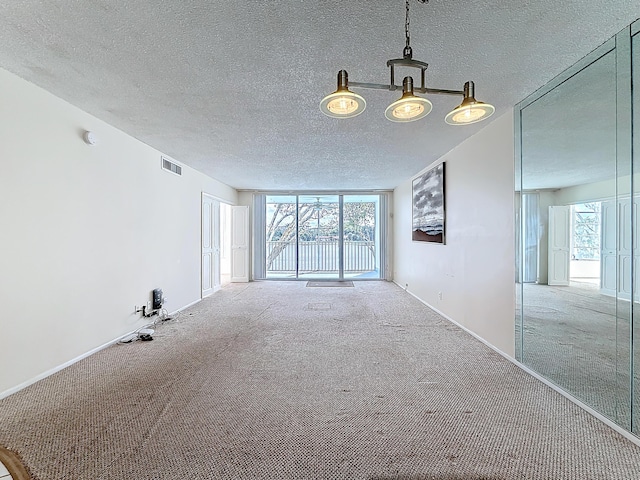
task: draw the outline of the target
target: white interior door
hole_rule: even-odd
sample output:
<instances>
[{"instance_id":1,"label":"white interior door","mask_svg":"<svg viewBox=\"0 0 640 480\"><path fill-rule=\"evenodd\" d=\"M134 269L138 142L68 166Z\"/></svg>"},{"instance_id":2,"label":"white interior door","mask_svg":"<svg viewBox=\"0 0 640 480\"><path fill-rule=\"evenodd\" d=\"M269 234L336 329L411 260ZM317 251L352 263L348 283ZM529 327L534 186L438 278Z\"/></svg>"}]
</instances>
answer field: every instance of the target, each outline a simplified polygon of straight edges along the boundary
<instances>
[{"instance_id":1,"label":"white interior door","mask_svg":"<svg viewBox=\"0 0 640 480\"><path fill-rule=\"evenodd\" d=\"M640 244L640 226L638 220L638 204L640 201L640 197L633 197L633 210L632 214L631 225L629 225L629 229L633 228L633 251L629 252L633 261L634 268L632 277L633 279L633 288L634 302L640 302L640 255L638 255Z\"/></svg>"},{"instance_id":2,"label":"white interior door","mask_svg":"<svg viewBox=\"0 0 640 480\"><path fill-rule=\"evenodd\" d=\"M203 193L202 198L202 264L201 268L202 288L202 296L203 298L213 293L221 287L220 234L220 202L208 195Z\"/></svg>"},{"instance_id":3,"label":"white interior door","mask_svg":"<svg viewBox=\"0 0 640 480\"><path fill-rule=\"evenodd\" d=\"M231 228L232 232L231 251L231 282L249 282L249 244L250 240L249 231L249 206L231 206Z\"/></svg>"},{"instance_id":4,"label":"white interior door","mask_svg":"<svg viewBox=\"0 0 640 480\"><path fill-rule=\"evenodd\" d=\"M638 269L640 266L640 258L636 255L634 261L633 251L637 252L639 243L637 238L640 231L637 220L638 198L634 197L633 202L628 198L619 199L618 238L618 296L623 299L630 300L633 291L634 301L638 301L640 297L638 290ZM634 263L632 271L632 261ZM635 231L632 231L635 225ZM632 240L634 246L632 249Z\"/></svg>"},{"instance_id":5,"label":"white interior door","mask_svg":"<svg viewBox=\"0 0 640 480\"><path fill-rule=\"evenodd\" d=\"M216 291L221 288L221 241L220 202L216 200L212 201L213 215L212 219L213 227L212 244L213 246L213 290Z\"/></svg>"},{"instance_id":6,"label":"white interior door","mask_svg":"<svg viewBox=\"0 0 640 480\"><path fill-rule=\"evenodd\" d=\"M221 202L220 207L220 260L221 284L224 285L230 282L231 274L231 206Z\"/></svg>"},{"instance_id":7,"label":"white interior door","mask_svg":"<svg viewBox=\"0 0 640 480\"><path fill-rule=\"evenodd\" d=\"M633 292L636 302L640 299L638 284L638 273L640 266L640 259L636 256L634 261L633 251L638 251L640 228L637 221L638 199L634 198L633 204L630 198L622 198L617 201L611 200L602 203L601 256L601 293L629 300ZM632 237L631 230L635 224L635 230ZM632 249L632 240L635 245ZM634 270L632 271L632 261Z\"/></svg>"},{"instance_id":8,"label":"white interior door","mask_svg":"<svg viewBox=\"0 0 640 480\"><path fill-rule=\"evenodd\" d=\"M619 289L618 293L620 297L629 300L631 297L631 221L631 211L632 206L630 198L624 198L619 200L618 237L618 243L619 247L618 254L618 285Z\"/></svg>"},{"instance_id":9,"label":"white interior door","mask_svg":"<svg viewBox=\"0 0 640 480\"><path fill-rule=\"evenodd\" d=\"M601 271L600 278L600 285L601 293L613 296L616 296L617 284L617 258L616 251L618 226L617 228L617 203L614 199L601 202L601 246L600 267Z\"/></svg>"},{"instance_id":10,"label":"white interior door","mask_svg":"<svg viewBox=\"0 0 640 480\"><path fill-rule=\"evenodd\" d=\"M570 206L549 206L549 232L548 265L548 285L569 285L570 249Z\"/></svg>"},{"instance_id":11,"label":"white interior door","mask_svg":"<svg viewBox=\"0 0 640 480\"><path fill-rule=\"evenodd\" d=\"M214 228L213 199L204 193L202 196L202 241L201 283L202 289L202 298L203 298L213 293L214 289Z\"/></svg>"}]
</instances>

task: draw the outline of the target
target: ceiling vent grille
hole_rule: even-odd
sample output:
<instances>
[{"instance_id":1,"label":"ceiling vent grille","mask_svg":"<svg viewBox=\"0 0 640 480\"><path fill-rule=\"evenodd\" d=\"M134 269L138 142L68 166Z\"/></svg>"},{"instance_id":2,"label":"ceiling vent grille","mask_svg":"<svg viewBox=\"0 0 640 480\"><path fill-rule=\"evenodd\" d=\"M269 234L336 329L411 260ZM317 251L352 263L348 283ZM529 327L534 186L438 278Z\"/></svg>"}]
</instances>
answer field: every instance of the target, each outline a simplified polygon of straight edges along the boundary
<instances>
[{"instance_id":1,"label":"ceiling vent grille","mask_svg":"<svg viewBox=\"0 0 640 480\"><path fill-rule=\"evenodd\" d=\"M169 172L179 176L183 175L182 174L182 168L181 166L176 164L164 157L161 157L162 163L162 169Z\"/></svg>"}]
</instances>

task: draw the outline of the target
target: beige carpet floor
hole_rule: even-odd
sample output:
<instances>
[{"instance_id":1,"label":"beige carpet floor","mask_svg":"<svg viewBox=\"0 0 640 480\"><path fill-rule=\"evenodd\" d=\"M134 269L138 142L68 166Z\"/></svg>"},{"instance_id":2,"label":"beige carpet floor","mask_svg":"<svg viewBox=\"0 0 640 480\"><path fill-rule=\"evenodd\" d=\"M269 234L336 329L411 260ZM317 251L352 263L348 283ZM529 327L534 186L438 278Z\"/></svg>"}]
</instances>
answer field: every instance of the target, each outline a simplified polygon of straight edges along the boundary
<instances>
[{"instance_id":1,"label":"beige carpet floor","mask_svg":"<svg viewBox=\"0 0 640 480\"><path fill-rule=\"evenodd\" d=\"M400 479L407 480L432 479L640 479L640 449L579 408L418 302L397 286L383 282L359 282L352 288L307 288L304 282L260 282L229 285L173 320L158 326L154 341L114 345L0 402L0 444L18 453L37 479Z\"/></svg>"}]
</instances>

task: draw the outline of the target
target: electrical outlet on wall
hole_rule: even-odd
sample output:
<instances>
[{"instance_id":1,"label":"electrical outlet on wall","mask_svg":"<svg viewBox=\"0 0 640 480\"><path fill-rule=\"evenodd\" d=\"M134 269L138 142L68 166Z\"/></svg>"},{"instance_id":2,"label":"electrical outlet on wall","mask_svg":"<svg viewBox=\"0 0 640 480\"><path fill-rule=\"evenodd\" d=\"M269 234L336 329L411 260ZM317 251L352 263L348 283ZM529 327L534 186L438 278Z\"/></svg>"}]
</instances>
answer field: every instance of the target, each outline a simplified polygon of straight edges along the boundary
<instances>
[{"instance_id":1,"label":"electrical outlet on wall","mask_svg":"<svg viewBox=\"0 0 640 480\"><path fill-rule=\"evenodd\" d=\"M438 292L438 299L441 300L443 299L443 295L442 292Z\"/></svg>"}]
</instances>

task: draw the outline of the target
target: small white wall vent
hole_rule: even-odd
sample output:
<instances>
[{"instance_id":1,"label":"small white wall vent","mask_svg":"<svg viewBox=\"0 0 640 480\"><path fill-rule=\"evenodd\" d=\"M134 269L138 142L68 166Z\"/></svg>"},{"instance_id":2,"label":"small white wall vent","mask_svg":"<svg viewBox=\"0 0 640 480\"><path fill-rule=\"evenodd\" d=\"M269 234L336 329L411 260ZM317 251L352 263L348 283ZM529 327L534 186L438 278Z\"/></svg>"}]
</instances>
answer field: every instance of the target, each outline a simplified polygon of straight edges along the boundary
<instances>
[{"instance_id":1,"label":"small white wall vent","mask_svg":"<svg viewBox=\"0 0 640 480\"><path fill-rule=\"evenodd\" d=\"M182 168L181 166L176 164L164 157L161 157L162 163L162 169L171 173L181 176Z\"/></svg>"}]
</instances>

